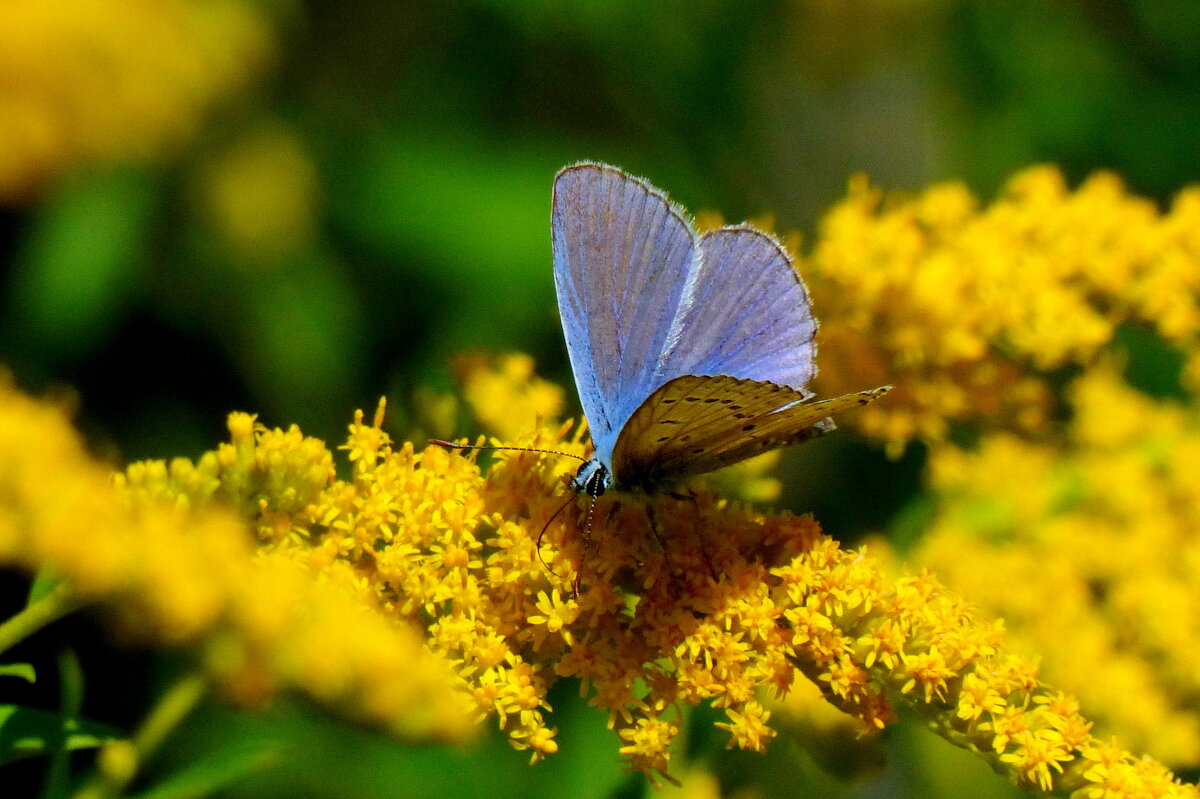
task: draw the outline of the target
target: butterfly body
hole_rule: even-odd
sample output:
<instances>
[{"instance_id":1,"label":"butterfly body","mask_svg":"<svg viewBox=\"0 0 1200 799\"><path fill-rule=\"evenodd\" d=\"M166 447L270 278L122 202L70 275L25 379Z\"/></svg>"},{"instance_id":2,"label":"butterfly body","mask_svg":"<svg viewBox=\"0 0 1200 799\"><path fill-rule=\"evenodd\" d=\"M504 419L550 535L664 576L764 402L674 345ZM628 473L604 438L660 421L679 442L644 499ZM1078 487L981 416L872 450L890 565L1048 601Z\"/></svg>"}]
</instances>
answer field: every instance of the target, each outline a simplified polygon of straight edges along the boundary
<instances>
[{"instance_id":1,"label":"butterfly body","mask_svg":"<svg viewBox=\"0 0 1200 799\"><path fill-rule=\"evenodd\" d=\"M565 168L556 176L553 203L555 281L566 344L596 452L575 476L575 488L596 497L608 488L654 490L687 476L711 471L775 448L798 443L833 429L831 414L872 401L890 388L886 387L816 402L806 386L815 374L817 323L810 309L807 291L786 250L772 237L748 225L727 226L699 235L688 222L685 212L650 184L604 164L582 163Z\"/></svg>"}]
</instances>

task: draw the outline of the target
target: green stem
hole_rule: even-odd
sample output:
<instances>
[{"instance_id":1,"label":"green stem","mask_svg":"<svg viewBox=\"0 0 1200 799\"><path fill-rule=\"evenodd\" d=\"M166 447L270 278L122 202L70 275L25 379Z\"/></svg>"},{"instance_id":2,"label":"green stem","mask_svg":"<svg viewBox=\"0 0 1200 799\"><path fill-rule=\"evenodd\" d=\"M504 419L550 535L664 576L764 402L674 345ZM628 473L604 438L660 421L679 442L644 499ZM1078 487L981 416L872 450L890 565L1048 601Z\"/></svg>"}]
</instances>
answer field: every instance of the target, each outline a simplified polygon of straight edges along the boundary
<instances>
[{"instance_id":1,"label":"green stem","mask_svg":"<svg viewBox=\"0 0 1200 799\"><path fill-rule=\"evenodd\" d=\"M143 759L153 754L172 731L189 715L206 693L208 683L205 677L196 671L185 675L169 688L132 738L132 742Z\"/></svg>"},{"instance_id":2,"label":"green stem","mask_svg":"<svg viewBox=\"0 0 1200 799\"><path fill-rule=\"evenodd\" d=\"M127 750L120 759L122 766L115 768L106 768L106 757L103 751L96 770L75 795L75 799L112 799L121 795L137 774L138 767L152 756L163 742L193 710L206 693L208 683L202 674L190 672L174 683L159 699L139 728L128 741L120 742Z\"/></svg>"},{"instance_id":3,"label":"green stem","mask_svg":"<svg viewBox=\"0 0 1200 799\"><path fill-rule=\"evenodd\" d=\"M49 624L79 608L83 603L65 582L60 582L47 595L27 606L14 616L0 624L0 654Z\"/></svg>"}]
</instances>

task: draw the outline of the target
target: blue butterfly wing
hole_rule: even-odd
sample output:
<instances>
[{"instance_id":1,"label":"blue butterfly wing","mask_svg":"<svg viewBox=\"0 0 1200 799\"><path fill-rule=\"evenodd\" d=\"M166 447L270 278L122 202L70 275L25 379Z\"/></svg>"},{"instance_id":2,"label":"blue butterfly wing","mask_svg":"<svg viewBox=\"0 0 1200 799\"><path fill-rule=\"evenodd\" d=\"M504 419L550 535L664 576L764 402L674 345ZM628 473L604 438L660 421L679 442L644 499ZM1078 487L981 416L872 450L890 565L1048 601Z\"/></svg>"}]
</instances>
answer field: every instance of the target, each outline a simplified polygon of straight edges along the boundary
<instances>
[{"instance_id":1,"label":"blue butterfly wing","mask_svg":"<svg viewBox=\"0 0 1200 799\"><path fill-rule=\"evenodd\" d=\"M815 358L817 322L811 310L807 290L786 249L775 238L746 224L711 230L700 239L701 266L692 277L685 296L683 311L674 321L672 349L664 355L660 369L664 381L684 375L717 375L776 383L801 391L816 374Z\"/></svg>"},{"instance_id":2,"label":"blue butterfly wing","mask_svg":"<svg viewBox=\"0 0 1200 799\"><path fill-rule=\"evenodd\" d=\"M552 229L556 291L568 352L598 459L607 464L620 429L638 406L664 382L660 372L664 355L673 345L672 335L685 290L699 266L697 238L681 209L669 202L664 193L612 166L582 162L559 171L554 184Z\"/></svg>"}]
</instances>

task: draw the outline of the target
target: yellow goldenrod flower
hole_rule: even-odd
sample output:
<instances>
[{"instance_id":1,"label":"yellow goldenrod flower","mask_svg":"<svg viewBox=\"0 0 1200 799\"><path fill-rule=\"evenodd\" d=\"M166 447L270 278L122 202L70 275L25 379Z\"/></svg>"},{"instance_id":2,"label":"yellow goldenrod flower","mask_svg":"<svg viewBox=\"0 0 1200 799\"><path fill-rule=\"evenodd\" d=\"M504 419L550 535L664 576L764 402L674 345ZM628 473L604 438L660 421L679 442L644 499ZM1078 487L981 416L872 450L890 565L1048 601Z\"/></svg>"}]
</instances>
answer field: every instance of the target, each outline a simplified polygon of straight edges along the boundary
<instances>
[{"instance_id":1,"label":"yellow goldenrod flower","mask_svg":"<svg viewBox=\"0 0 1200 799\"><path fill-rule=\"evenodd\" d=\"M148 161L168 153L191 138L216 100L244 88L272 56L274 36L264 15L251 3L234 0L172 0L147 4L130 0L10 0L0 5L0 73L6 76L0 95L0 203L16 201L38 191L62 171L78 163L98 161Z\"/></svg>"},{"instance_id":2,"label":"yellow goldenrod flower","mask_svg":"<svg viewBox=\"0 0 1200 799\"><path fill-rule=\"evenodd\" d=\"M744 712L728 711L730 723L719 723L715 725L732 733L728 744L729 748L737 747L758 751L764 749L768 739L774 736L775 732L766 724L771 714L759 702L749 701L745 703Z\"/></svg>"},{"instance_id":3,"label":"yellow goldenrod flower","mask_svg":"<svg viewBox=\"0 0 1200 799\"><path fill-rule=\"evenodd\" d=\"M632 767L651 775L666 775L670 759L669 748L670 743L679 732L679 725L659 718L642 718L637 720L635 724L620 730L620 736L624 744L619 750L621 755L625 756Z\"/></svg>"},{"instance_id":4,"label":"yellow goldenrod flower","mask_svg":"<svg viewBox=\"0 0 1200 799\"><path fill-rule=\"evenodd\" d=\"M0 382L0 564L51 571L85 602L102 604L132 638L190 649L223 692L239 702L259 704L283 688L297 687L347 714L390 727L402 735L462 738L470 729L446 665L428 654L414 629L371 609L369 588L346 562L331 563L317 573L311 548L300 549L287 534L297 530L291 519L315 508L314 480L322 490L332 477L328 452L314 440L276 431L255 430L247 416L236 414L230 419L234 442L198 460L135 464L115 481L107 470L87 456L62 407L25 398L6 379ZM283 517L282 536L263 534L265 518ZM243 517L217 506L217 497L239 499ZM253 545L255 530L269 542L256 552Z\"/></svg>"},{"instance_id":5,"label":"yellow goldenrod flower","mask_svg":"<svg viewBox=\"0 0 1200 799\"><path fill-rule=\"evenodd\" d=\"M1200 596L1196 591L1196 563L1200 562L1200 418L1193 407L1148 398L1123 384L1113 364L1103 362L1083 374L1069 390L1074 413L1065 445L1034 444L1003 433L986 436L974 452L944 445L936 449L929 469L937 508L919 548L907 554L971 597L987 613L1004 619L1015 649L1040 656L1041 670L1052 683L1074 693L1102 735L1117 734L1136 750L1147 751L1173 767L1194 768L1200 764L1200 715L1192 699L1200 688L1196 641L1200 639ZM974 681L962 687L975 697L963 718L984 720L997 698Z\"/></svg>"},{"instance_id":6,"label":"yellow goldenrod flower","mask_svg":"<svg viewBox=\"0 0 1200 799\"><path fill-rule=\"evenodd\" d=\"M861 178L852 181L849 196L827 214L810 257L799 262L822 324L819 336L822 356L817 388L828 397L867 385L895 383L888 402L866 407L852 422L863 431L885 440L894 453L913 439L943 440L952 421L969 419L1028 433L1045 427L1049 392L1043 373L1066 364L1092 364L1122 322L1149 324L1163 339L1196 353L1200 320L1200 188L1181 191L1168 213L1159 213L1152 202L1127 194L1115 176L1098 173L1071 193L1056 169L1038 166L1014 177L1001 197L985 209L961 184L936 185L914 198L887 200ZM1187 375L1193 386L1200 386L1200 359L1192 355Z\"/></svg>"}]
</instances>

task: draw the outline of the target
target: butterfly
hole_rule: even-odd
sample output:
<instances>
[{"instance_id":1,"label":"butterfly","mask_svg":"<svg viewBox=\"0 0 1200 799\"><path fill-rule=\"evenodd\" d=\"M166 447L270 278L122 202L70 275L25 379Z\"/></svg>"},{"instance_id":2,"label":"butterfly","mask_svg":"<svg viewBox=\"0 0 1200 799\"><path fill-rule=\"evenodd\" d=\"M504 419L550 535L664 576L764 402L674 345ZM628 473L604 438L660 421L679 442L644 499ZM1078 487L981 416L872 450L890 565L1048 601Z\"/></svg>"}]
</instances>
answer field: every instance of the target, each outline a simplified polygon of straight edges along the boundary
<instances>
[{"instance_id":1,"label":"butterfly","mask_svg":"<svg viewBox=\"0 0 1200 799\"><path fill-rule=\"evenodd\" d=\"M574 489L597 497L609 489L655 491L685 477L715 470L776 448L797 444L835 429L829 416L883 397L890 385L819 401L806 387L816 374L816 323L807 290L787 250L774 237L747 224L727 226L699 234L683 209L648 182L604 163L582 162L564 168L555 177L552 204L552 234L556 293L569 357L595 451L573 478Z\"/></svg>"}]
</instances>

